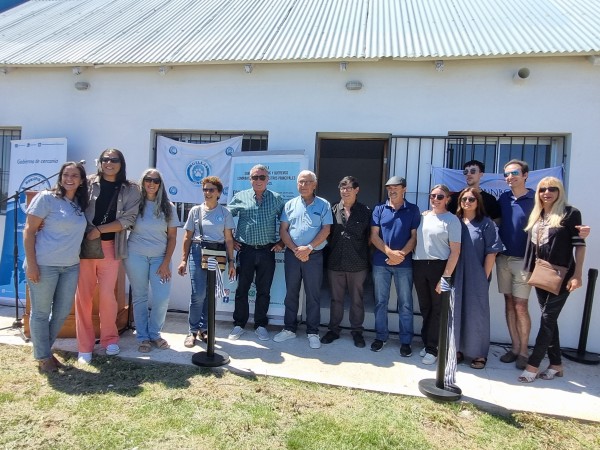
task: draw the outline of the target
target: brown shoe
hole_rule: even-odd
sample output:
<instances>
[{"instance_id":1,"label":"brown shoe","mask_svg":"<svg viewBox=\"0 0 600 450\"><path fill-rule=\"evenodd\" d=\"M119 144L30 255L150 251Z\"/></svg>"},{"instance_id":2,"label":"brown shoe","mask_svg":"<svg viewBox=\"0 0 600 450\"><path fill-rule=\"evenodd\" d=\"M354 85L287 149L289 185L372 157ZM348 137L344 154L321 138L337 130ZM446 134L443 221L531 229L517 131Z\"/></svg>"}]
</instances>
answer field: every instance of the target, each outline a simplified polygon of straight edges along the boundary
<instances>
[{"instance_id":1,"label":"brown shoe","mask_svg":"<svg viewBox=\"0 0 600 450\"><path fill-rule=\"evenodd\" d=\"M519 355L518 356L515 363L516 368L520 370L525 370L527 366L528 361L528 357L527 356Z\"/></svg>"},{"instance_id":2,"label":"brown shoe","mask_svg":"<svg viewBox=\"0 0 600 450\"><path fill-rule=\"evenodd\" d=\"M57 369L65 371L71 370L73 367L70 365L66 365L62 363L53 355L52 358Z\"/></svg>"},{"instance_id":3,"label":"brown shoe","mask_svg":"<svg viewBox=\"0 0 600 450\"><path fill-rule=\"evenodd\" d=\"M500 361L504 363L512 363L516 361L517 360L518 354L513 353L512 350L510 350L500 357Z\"/></svg>"},{"instance_id":4,"label":"brown shoe","mask_svg":"<svg viewBox=\"0 0 600 450\"><path fill-rule=\"evenodd\" d=\"M191 333L187 335L184 341L184 346L188 348L191 348L195 346L196 342L196 335L192 333Z\"/></svg>"},{"instance_id":5,"label":"brown shoe","mask_svg":"<svg viewBox=\"0 0 600 450\"><path fill-rule=\"evenodd\" d=\"M46 374L53 373L58 371L58 368L56 366L52 357L44 359L38 361L38 371L42 374Z\"/></svg>"}]
</instances>

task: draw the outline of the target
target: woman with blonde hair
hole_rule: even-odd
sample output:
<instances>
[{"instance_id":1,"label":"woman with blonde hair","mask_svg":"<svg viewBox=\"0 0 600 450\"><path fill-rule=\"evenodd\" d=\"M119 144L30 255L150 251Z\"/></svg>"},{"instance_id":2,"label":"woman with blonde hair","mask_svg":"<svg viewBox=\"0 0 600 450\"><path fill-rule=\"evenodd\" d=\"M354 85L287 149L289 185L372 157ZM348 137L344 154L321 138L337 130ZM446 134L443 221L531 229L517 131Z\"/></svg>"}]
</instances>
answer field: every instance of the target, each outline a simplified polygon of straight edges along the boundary
<instances>
[{"instance_id":1,"label":"woman with blonde hair","mask_svg":"<svg viewBox=\"0 0 600 450\"><path fill-rule=\"evenodd\" d=\"M533 272L537 257L552 264L567 267L567 272L558 295L536 287L536 292L542 313L539 330L533 351L528 360L528 365L518 379L521 383L531 383L538 377L545 380L550 380L557 376L562 378L563 374L558 325L558 317L570 293L574 290L582 286L582 273L585 254L585 241L579 235L579 228L582 224L581 213L575 207L568 205L565 190L561 181L554 177L545 177L538 184L535 197L535 205L525 229L528 233L528 243L525 259L525 270ZM539 366L547 352L550 364L546 370L539 374Z\"/></svg>"}]
</instances>

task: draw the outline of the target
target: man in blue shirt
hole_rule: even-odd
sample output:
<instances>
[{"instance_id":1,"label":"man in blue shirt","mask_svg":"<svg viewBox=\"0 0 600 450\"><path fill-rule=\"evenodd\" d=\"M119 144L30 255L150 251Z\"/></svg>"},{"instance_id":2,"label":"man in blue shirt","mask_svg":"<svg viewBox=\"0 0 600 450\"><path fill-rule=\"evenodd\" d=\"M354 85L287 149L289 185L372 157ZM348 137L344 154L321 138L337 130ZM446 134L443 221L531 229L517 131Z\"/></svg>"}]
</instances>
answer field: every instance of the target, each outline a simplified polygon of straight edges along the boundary
<instances>
[{"instance_id":1,"label":"man in blue shirt","mask_svg":"<svg viewBox=\"0 0 600 450\"><path fill-rule=\"evenodd\" d=\"M375 301L375 316L376 338L371 346L371 350L376 352L381 351L389 336L388 323L388 307L391 283L393 277L397 295L397 307L399 315L399 335L401 346L400 352L402 357L408 357L412 355L411 345L414 333L413 323L412 272L412 252L416 244L416 235L420 220L420 212L418 207L404 199L406 188L406 181L403 177L393 176L386 183L388 198L386 202L376 206L373 211L371 225L371 241L376 249L373 255L373 277Z\"/></svg>"},{"instance_id":2,"label":"man in blue shirt","mask_svg":"<svg viewBox=\"0 0 600 450\"><path fill-rule=\"evenodd\" d=\"M269 340L269 335L266 327L268 323L267 314L270 302L270 292L276 265L274 252L283 250L283 244L277 241L276 234L276 226L283 210L284 200L279 194L267 189L269 181L269 172L266 166L258 164L252 167L249 174L252 188L236 193L230 202L228 208L234 217L239 216L235 237L238 262L238 284L235 296L235 307L233 315L234 325L228 339L237 340L243 333L249 317L249 307L248 292L254 279L256 287L256 298L254 312L254 322L255 332L259 340Z\"/></svg>"},{"instance_id":3,"label":"man in blue shirt","mask_svg":"<svg viewBox=\"0 0 600 450\"><path fill-rule=\"evenodd\" d=\"M286 289L284 323L284 329L274 337L274 341L281 342L295 338L298 323L299 297L301 285L303 281L306 299L306 319L307 335L310 347L314 349L320 348L321 344L318 332L320 321L320 293L323 275L323 257L322 250L325 246L333 222L330 204L327 200L316 196L317 178L313 172L305 170L299 173L297 180L298 191L300 195L288 201L285 205L280 224L280 237L287 248L285 252L285 271Z\"/></svg>"}]
</instances>

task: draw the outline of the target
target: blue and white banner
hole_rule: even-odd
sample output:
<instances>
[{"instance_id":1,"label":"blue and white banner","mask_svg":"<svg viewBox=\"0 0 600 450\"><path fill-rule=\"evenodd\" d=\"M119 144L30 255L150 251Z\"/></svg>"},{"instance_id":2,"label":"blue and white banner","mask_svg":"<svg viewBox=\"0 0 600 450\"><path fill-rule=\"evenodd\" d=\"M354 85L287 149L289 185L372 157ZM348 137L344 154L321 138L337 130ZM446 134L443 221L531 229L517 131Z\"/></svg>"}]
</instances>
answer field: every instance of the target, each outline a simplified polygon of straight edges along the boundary
<instances>
[{"instance_id":1,"label":"blue and white banner","mask_svg":"<svg viewBox=\"0 0 600 450\"><path fill-rule=\"evenodd\" d=\"M31 189L39 191L51 188L56 183L56 179L50 179L53 175L57 174L67 157L67 140L63 138L49 138L47 139L17 140L11 141L11 153L8 195L10 196L40 182L42 183ZM22 265L25 257L22 234L26 218L26 197L24 193L19 196L15 209L14 199L8 201L5 221L4 234L0 264L0 304L13 305L15 297L14 282L15 270L14 272L15 214L17 221L17 232L16 236L18 249L17 268L19 299L25 299L25 277Z\"/></svg>"},{"instance_id":2,"label":"blue and white banner","mask_svg":"<svg viewBox=\"0 0 600 450\"><path fill-rule=\"evenodd\" d=\"M432 167L432 171L433 185L440 184L445 184L453 192L458 192L465 188L465 178L462 170L457 170L438 167ZM498 198L501 194L509 189L503 174L489 173L484 173L480 183L480 188ZM556 177L563 182L563 166L558 166L550 168L530 171L527 179L526 186L535 190L540 180L545 177L550 176Z\"/></svg>"},{"instance_id":3,"label":"blue and white banner","mask_svg":"<svg viewBox=\"0 0 600 450\"><path fill-rule=\"evenodd\" d=\"M232 196L239 191L252 188L249 176L251 168L257 164L264 164L269 170L269 180L268 189L278 193L287 201L298 195L296 178L299 172L308 168L308 160L303 151L281 151L277 152L246 152L235 155L232 160L231 179ZM276 266L273 282L271 288L271 297L268 315L271 319L275 319L270 323L277 324L282 324L281 319L284 314L284 302L286 291L284 268L284 252L279 252L275 254ZM222 320L231 320L230 314L221 314L225 312L229 313L234 311L235 288L237 284L231 283L225 276L224 285L226 295L218 301L216 306ZM250 312L253 313L256 296L256 291L254 281L249 291ZM237 216L235 220L237 225Z\"/></svg>"},{"instance_id":4,"label":"blue and white banner","mask_svg":"<svg viewBox=\"0 0 600 450\"><path fill-rule=\"evenodd\" d=\"M231 158L233 154L241 151L243 135L228 140L205 144L193 144L176 141L160 135L157 140L157 169L161 172L171 201L175 202L202 203L204 198L202 190L202 180L208 176L216 176L220 178L224 187L219 203L227 203L229 190L229 179L231 167Z\"/></svg>"}]
</instances>

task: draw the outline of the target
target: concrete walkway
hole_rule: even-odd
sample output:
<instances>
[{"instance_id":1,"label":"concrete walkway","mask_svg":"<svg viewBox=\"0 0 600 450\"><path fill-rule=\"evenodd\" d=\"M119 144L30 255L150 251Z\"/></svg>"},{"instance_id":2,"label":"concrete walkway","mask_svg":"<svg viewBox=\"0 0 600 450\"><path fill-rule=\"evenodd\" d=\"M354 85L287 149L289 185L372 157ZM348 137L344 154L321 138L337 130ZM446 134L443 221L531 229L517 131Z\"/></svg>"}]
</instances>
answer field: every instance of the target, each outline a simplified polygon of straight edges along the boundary
<instances>
[{"instance_id":1,"label":"concrete walkway","mask_svg":"<svg viewBox=\"0 0 600 450\"><path fill-rule=\"evenodd\" d=\"M239 373L282 377L346 387L422 397L417 384L421 379L435 379L436 366L423 365L418 354L422 347L421 342L415 338L412 357L400 358L397 336L392 337L382 351L377 353L370 351L373 333L364 333L368 345L362 349L354 347L350 333L345 330L340 339L317 350L310 349L303 325L299 330L297 338L281 343L259 341L250 326L238 341L228 341L227 336L231 327L231 323L217 322L216 348L229 354L231 361L225 368ZM511 364L502 364L498 358L506 351L501 346L491 346L487 367L482 370L471 369L468 364L458 365L457 384L463 391L462 401L471 402L488 411L505 414L515 411L525 411L600 422L600 365L583 365L564 359L565 376L551 381L537 380L531 384L521 384L516 380L520 372ZM205 350L204 344L188 350L183 344L187 329L187 315L169 312L163 336L172 346L169 350L154 350L146 354L138 353L135 335L131 330L122 334L120 357L133 360L165 362L192 365L191 358L194 353ZM1 330L0 344L25 345L15 330ZM0 306L0 328L10 327L14 320L14 308ZM77 352L76 339L59 339L54 346L59 350ZM274 327L269 330L272 338L281 327ZM103 350L96 346L96 353L101 354ZM543 361L542 367L547 367L547 361Z\"/></svg>"}]
</instances>

